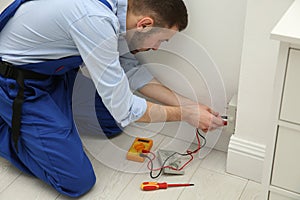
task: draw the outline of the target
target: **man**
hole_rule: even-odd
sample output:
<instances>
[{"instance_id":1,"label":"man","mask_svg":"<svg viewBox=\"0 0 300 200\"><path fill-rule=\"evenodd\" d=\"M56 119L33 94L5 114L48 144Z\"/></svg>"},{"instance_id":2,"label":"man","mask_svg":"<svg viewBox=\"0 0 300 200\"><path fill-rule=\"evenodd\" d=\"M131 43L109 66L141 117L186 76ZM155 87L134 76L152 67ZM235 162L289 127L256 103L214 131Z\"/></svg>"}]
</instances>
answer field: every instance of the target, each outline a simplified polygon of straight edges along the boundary
<instances>
[{"instance_id":1,"label":"man","mask_svg":"<svg viewBox=\"0 0 300 200\"><path fill-rule=\"evenodd\" d=\"M118 42L119 34L127 32L125 37L129 44L129 49L133 54L151 49L156 51L162 41L167 41L178 31L183 30L187 25L187 12L182 0L58 0L18 0L5 11L0 25L0 55L1 59L0 76L0 155L8 160L25 173L32 174L54 187L58 192L73 197L77 197L89 191L95 182L95 176L90 162L83 150L82 145L73 121L71 102L73 85L78 70L78 66L84 63L98 92L99 107L107 109L112 118L123 127L135 121L142 122L185 121L196 127L206 131L222 126L223 122L219 115L209 108L203 105L191 101L174 93L151 77L145 69L144 73L136 69L126 69L127 73L133 77L138 74L145 74L145 81L137 81L136 88L143 94L167 105L160 105L149 102L133 94L130 89L128 80L124 70L121 66L118 51ZM153 27L165 28L170 31L157 30ZM108 128L108 134L117 132ZM99 108L97 114L101 115Z\"/></svg>"}]
</instances>

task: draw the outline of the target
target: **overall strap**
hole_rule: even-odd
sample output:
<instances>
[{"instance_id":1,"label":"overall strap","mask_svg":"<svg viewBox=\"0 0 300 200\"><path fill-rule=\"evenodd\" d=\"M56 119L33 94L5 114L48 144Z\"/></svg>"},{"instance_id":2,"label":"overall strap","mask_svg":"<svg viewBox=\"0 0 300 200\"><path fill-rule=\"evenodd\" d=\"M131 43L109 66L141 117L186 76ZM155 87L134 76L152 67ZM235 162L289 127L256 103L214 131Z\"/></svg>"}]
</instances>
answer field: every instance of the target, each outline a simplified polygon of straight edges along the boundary
<instances>
[{"instance_id":1,"label":"overall strap","mask_svg":"<svg viewBox=\"0 0 300 200\"><path fill-rule=\"evenodd\" d=\"M112 10L112 7L108 1L104 0L98 0L105 5L111 10Z\"/></svg>"}]
</instances>

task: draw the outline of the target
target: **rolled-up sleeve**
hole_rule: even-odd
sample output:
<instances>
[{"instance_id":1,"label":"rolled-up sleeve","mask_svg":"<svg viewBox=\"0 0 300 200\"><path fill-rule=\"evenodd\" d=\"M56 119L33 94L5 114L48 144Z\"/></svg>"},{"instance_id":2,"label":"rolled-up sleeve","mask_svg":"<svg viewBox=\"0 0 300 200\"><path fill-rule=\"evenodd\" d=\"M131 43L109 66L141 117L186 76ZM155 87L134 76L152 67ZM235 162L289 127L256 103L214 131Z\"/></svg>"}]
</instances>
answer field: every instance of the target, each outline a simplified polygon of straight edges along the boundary
<instances>
[{"instance_id":1,"label":"rolled-up sleeve","mask_svg":"<svg viewBox=\"0 0 300 200\"><path fill-rule=\"evenodd\" d=\"M143 116L147 107L146 100L134 95L130 89L128 79L123 69L120 64L118 48L118 24L109 18L103 18L95 16L86 16L79 20L71 26L70 34L76 45L93 81L98 92L104 104L116 121L124 127Z\"/></svg>"}]
</instances>

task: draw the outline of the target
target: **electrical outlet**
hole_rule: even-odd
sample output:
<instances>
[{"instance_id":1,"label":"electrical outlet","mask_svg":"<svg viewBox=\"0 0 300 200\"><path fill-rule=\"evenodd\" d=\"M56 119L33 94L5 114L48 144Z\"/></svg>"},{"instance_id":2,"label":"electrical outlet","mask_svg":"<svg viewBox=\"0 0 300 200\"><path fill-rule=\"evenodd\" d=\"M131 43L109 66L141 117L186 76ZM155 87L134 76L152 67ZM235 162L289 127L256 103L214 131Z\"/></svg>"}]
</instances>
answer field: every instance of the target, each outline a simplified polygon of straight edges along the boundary
<instances>
[{"instance_id":1,"label":"electrical outlet","mask_svg":"<svg viewBox=\"0 0 300 200\"><path fill-rule=\"evenodd\" d=\"M227 113L228 115L228 119L227 123L226 132L233 134L235 133L236 120L237 104L237 95L234 95L228 104L228 109Z\"/></svg>"}]
</instances>

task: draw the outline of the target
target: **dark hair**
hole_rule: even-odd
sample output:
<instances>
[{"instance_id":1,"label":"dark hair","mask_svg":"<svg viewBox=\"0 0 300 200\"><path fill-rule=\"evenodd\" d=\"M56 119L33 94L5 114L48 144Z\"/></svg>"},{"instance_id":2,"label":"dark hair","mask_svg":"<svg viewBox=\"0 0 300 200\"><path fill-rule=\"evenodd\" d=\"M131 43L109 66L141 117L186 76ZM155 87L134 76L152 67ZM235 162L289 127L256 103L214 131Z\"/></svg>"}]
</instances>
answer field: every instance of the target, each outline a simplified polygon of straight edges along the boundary
<instances>
[{"instance_id":1,"label":"dark hair","mask_svg":"<svg viewBox=\"0 0 300 200\"><path fill-rule=\"evenodd\" d=\"M184 30L187 26L188 22L188 16L186 7L183 1L181 0L130 0L129 6L129 10L136 15L147 15L153 18L154 20L154 25L158 27L169 28L176 26L179 30L180 31Z\"/></svg>"}]
</instances>

